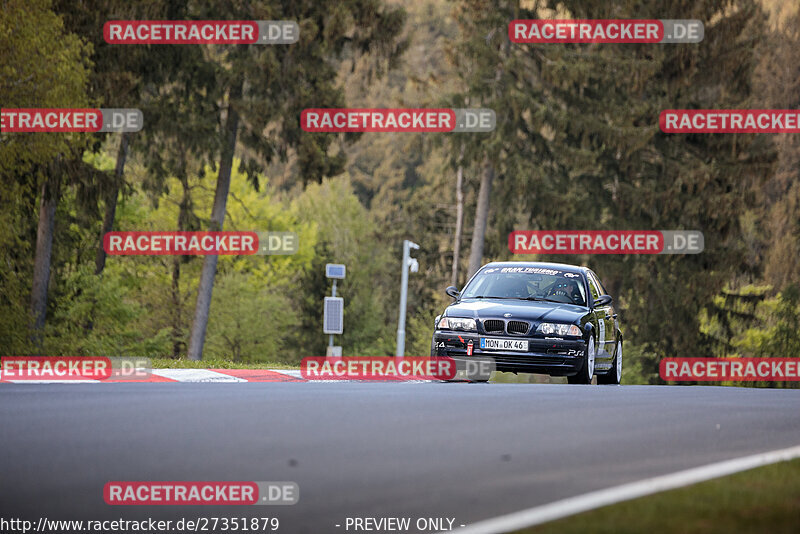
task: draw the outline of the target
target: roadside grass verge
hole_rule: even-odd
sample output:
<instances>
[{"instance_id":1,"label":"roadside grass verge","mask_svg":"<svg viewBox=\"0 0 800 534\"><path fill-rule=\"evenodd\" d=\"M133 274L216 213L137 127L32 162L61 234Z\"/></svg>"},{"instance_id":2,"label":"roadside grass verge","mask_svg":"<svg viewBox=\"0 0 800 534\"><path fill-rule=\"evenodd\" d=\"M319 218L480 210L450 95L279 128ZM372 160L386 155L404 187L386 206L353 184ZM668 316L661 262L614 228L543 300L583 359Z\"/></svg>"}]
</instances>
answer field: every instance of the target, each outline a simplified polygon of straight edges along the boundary
<instances>
[{"instance_id":1,"label":"roadside grass verge","mask_svg":"<svg viewBox=\"0 0 800 534\"><path fill-rule=\"evenodd\" d=\"M492 378L492 382L499 383L512 383L535 384L566 384L567 380L566 377L551 377L547 375L538 374L522 373L517 374L506 372L494 371Z\"/></svg>"},{"instance_id":2,"label":"roadside grass verge","mask_svg":"<svg viewBox=\"0 0 800 534\"><path fill-rule=\"evenodd\" d=\"M238 362L222 359L205 359L198 361L183 359L159 358L151 358L152 369L165 369L169 368L174 369L299 369L299 365L293 365L281 362L272 362L268 361L252 363Z\"/></svg>"},{"instance_id":3,"label":"roadside grass verge","mask_svg":"<svg viewBox=\"0 0 800 534\"><path fill-rule=\"evenodd\" d=\"M736 534L746 533L797 534L800 530L800 460L792 460L763 467L681 488L601 508L520 531L529 534L627 533Z\"/></svg>"}]
</instances>

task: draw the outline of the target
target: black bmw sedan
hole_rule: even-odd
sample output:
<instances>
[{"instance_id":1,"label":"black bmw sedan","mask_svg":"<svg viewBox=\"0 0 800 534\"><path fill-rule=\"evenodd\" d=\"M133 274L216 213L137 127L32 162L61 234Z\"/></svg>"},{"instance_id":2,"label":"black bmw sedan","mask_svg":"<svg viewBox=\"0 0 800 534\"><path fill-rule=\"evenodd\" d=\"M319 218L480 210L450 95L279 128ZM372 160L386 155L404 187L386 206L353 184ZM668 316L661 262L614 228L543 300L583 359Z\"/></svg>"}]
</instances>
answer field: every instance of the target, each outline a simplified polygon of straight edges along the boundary
<instances>
[{"instance_id":1,"label":"black bmw sedan","mask_svg":"<svg viewBox=\"0 0 800 534\"><path fill-rule=\"evenodd\" d=\"M497 371L541 373L556 376L567 376L570 383L589 384L595 375L601 384L619 384L622 372L622 334L612 299L595 273L588 268L563 264L523 262L494 262L484 266L472 277L461 292L451 285L445 291L456 300L436 320L431 350L432 356L449 357L459 360L481 357L493 358Z\"/></svg>"}]
</instances>

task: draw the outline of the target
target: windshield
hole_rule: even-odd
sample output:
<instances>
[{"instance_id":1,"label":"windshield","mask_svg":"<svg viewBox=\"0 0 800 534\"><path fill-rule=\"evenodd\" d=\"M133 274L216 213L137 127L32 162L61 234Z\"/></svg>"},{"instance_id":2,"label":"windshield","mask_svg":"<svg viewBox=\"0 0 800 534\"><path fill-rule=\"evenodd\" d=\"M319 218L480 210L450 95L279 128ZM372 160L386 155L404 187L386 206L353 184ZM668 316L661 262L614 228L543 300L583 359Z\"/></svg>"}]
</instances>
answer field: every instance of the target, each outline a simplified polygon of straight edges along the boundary
<instances>
[{"instance_id":1,"label":"windshield","mask_svg":"<svg viewBox=\"0 0 800 534\"><path fill-rule=\"evenodd\" d=\"M531 300L543 300L585 306L587 301L584 286L578 273L555 269L535 267L498 267L485 269L479 272L462 293L462 298L497 298Z\"/></svg>"}]
</instances>

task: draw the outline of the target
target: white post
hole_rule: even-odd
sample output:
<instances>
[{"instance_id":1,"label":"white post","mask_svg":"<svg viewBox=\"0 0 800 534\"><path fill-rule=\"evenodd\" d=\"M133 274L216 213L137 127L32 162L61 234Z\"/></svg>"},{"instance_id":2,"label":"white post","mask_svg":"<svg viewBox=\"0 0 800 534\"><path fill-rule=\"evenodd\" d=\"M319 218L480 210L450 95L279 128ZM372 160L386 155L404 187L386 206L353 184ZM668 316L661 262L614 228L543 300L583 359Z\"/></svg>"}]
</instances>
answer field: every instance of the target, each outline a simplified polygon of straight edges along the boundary
<instances>
[{"instance_id":1,"label":"white post","mask_svg":"<svg viewBox=\"0 0 800 534\"><path fill-rule=\"evenodd\" d=\"M420 246L408 240L403 240L403 247L400 304L398 323L397 336L396 357L403 357L405 345L405 321L407 302L408 270L411 262L410 253L410 249L419 249Z\"/></svg>"},{"instance_id":2,"label":"white post","mask_svg":"<svg viewBox=\"0 0 800 534\"><path fill-rule=\"evenodd\" d=\"M332 292L332 297L336 297L336 279L333 279ZM330 333L329 338L329 347L333 348L334 344L334 335Z\"/></svg>"}]
</instances>

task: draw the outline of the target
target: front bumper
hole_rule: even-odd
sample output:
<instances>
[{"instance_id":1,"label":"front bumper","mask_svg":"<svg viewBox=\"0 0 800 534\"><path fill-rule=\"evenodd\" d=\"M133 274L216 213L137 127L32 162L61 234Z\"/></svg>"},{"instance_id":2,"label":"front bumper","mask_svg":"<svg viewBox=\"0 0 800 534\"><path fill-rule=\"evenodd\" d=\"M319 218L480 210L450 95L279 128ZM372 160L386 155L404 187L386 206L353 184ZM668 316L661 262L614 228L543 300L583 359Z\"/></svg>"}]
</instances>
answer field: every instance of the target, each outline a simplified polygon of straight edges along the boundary
<instances>
[{"instance_id":1,"label":"front bumper","mask_svg":"<svg viewBox=\"0 0 800 534\"><path fill-rule=\"evenodd\" d=\"M466 358L481 356L493 358L498 371L511 372L524 372L546 374L553 376L571 376L578 372L583 363L587 343L582 339L549 339L526 337L496 336L446 331L436 331L433 336L431 351L432 356ZM528 340L528 351L504 351L480 349L480 337L501 337L505 339ZM471 357L466 353L469 341L473 342L473 351Z\"/></svg>"}]
</instances>

